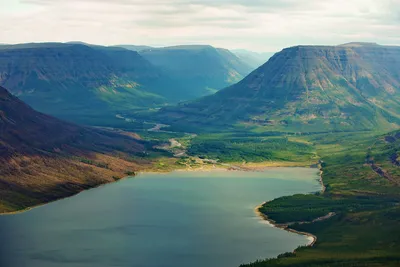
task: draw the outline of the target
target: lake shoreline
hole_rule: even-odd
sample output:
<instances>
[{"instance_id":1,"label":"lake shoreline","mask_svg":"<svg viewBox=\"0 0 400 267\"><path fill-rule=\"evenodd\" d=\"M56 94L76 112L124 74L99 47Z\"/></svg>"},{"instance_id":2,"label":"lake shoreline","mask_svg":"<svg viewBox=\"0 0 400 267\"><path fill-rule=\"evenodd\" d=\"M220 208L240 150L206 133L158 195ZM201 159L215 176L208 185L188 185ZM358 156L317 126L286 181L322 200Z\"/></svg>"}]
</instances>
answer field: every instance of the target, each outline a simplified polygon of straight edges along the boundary
<instances>
[{"instance_id":1,"label":"lake shoreline","mask_svg":"<svg viewBox=\"0 0 400 267\"><path fill-rule=\"evenodd\" d=\"M268 215L262 212L261 209L264 205L266 205L273 200L269 201L267 201L257 206L254 210L257 215L263 220L273 227L274 227L290 232L309 237L309 238L313 240L308 244L304 246L311 247L315 244L317 240L317 236L307 232L298 231L289 227L291 226L287 224L280 224L269 218ZM321 185L321 188L320 193L324 193L326 189L323 180L322 176L323 172L321 167L320 169L320 176L319 181ZM296 249L292 252L295 253Z\"/></svg>"},{"instance_id":2,"label":"lake shoreline","mask_svg":"<svg viewBox=\"0 0 400 267\"><path fill-rule=\"evenodd\" d=\"M42 207L55 202L74 197L82 193L87 191L92 190L111 184L127 179L134 177L132 176L127 176L117 180L99 184L99 185L83 190L80 191L71 195L59 198L48 202L42 203L32 206L19 210L7 212L0 212L0 216L9 216L16 215L30 211L34 209Z\"/></svg>"},{"instance_id":3,"label":"lake shoreline","mask_svg":"<svg viewBox=\"0 0 400 267\"><path fill-rule=\"evenodd\" d=\"M294 233L301 235L306 236L312 239L312 241L308 244L305 246L313 246L317 240L317 237L314 235L310 233L298 231L289 227L287 224L279 224L274 221L275 220L270 219L267 215L260 211L261 208L265 205L269 203L271 201L268 201L261 204L254 209L255 213L263 220L267 222L270 226L284 230L289 232ZM296 250L292 251L295 252L295 251Z\"/></svg>"},{"instance_id":4,"label":"lake shoreline","mask_svg":"<svg viewBox=\"0 0 400 267\"><path fill-rule=\"evenodd\" d=\"M247 171L251 172L258 171L263 171L271 169L280 168L313 168L309 162L280 162L266 162L254 163L250 162L246 163L236 163L238 162L228 163L206 164L200 166L192 167L187 167L179 168L168 170L143 170L138 172L138 174L166 174L172 172L200 172L223 171Z\"/></svg>"},{"instance_id":5,"label":"lake shoreline","mask_svg":"<svg viewBox=\"0 0 400 267\"><path fill-rule=\"evenodd\" d=\"M273 169L285 167L293 168L300 167L310 167L310 165L307 166L305 163L288 162L260 162L262 163L229 164L205 165L195 168L191 168L187 167L185 168L162 171L145 170L137 172L137 175L146 174L167 174L175 171L178 172L206 172L219 171L223 172L236 171L243 171L247 172L260 171L264 171L269 169ZM42 206L65 199L75 196L83 192L94 189L127 179L137 176L127 176L117 180L104 183L98 185L78 192L69 196L62 197L58 199L51 201L32 206L19 210L12 211L6 212L0 212L0 216L8 216L17 215L21 213L27 212L33 209L42 207Z\"/></svg>"}]
</instances>

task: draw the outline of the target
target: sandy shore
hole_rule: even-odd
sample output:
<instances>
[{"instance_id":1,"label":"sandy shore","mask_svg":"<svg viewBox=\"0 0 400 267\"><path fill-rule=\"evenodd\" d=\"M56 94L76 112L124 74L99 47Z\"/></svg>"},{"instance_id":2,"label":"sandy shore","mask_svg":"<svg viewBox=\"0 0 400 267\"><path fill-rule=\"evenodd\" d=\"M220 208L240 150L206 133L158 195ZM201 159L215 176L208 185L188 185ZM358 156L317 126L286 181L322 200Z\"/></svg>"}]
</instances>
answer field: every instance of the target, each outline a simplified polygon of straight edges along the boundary
<instances>
[{"instance_id":1,"label":"sandy shore","mask_svg":"<svg viewBox=\"0 0 400 267\"><path fill-rule=\"evenodd\" d=\"M310 167L310 163L300 162L261 162L259 163L227 163L205 164L194 167L185 167L172 169L162 170L143 170L137 173L140 174L144 174L148 173L157 174L163 174L173 172L188 172L192 171L197 172L223 171L264 171L277 168L284 167Z\"/></svg>"},{"instance_id":2,"label":"sandy shore","mask_svg":"<svg viewBox=\"0 0 400 267\"><path fill-rule=\"evenodd\" d=\"M14 215L26 212L38 207L48 204L46 203L39 205L30 207L20 210L15 211L7 212L0 213L0 216L5 216Z\"/></svg>"},{"instance_id":3,"label":"sandy shore","mask_svg":"<svg viewBox=\"0 0 400 267\"><path fill-rule=\"evenodd\" d=\"M228 167L217 165L206 165L202 166L192 168L186 167L185 167L168 170L145 170L137 172L138 175L143 174L168 174L172 172L205 172L220 171L224 172L227 171L231 171Z\"/></svg>"},{"instance_id":4,"label":"sandy shore","mask_svg":"<svg viewBox=\"0 0 400 267\"><path fill-rule=\"evenodd\" d=\"M262 162L260 163L243 163L221 164L205 164L198 167L185 167L162 171L158 170L144 170L137 172L138 175L143 174L167 174L173 172L217 172L240 171L264 171L269 169L273 169L283 167L306 167L305 163L287 162ZM109 182L110 183L105 183L89 189L81 191L76 194L58 199L47 203L43 203L20 210L0 213L0 216L14 215L29 211L36 208L58 201L71 197L75 196L80 193L106 185L114 182ZM115 181L116 182L129 178L129 176Z\"/></svg>"}]
</instances>

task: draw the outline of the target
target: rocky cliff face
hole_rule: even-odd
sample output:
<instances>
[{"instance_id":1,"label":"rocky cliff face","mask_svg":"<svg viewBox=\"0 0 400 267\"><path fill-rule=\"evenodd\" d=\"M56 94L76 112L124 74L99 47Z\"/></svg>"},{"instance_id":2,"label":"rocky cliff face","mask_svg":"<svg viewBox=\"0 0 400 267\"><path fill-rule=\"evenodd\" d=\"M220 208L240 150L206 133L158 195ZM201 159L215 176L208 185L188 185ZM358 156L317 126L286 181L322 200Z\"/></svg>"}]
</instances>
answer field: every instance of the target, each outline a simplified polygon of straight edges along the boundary
<instances>
[{"instance_id":1,"label":"rocky cliff face","mask_svg":"<svg viewBox=\"0 0 400 267\"><path fill-rule=\"evenodd\" d=\"M400 118L400 47L389 47L370 44L349 44L340 46L298 46L285 49L273 56L269 61L253 72L240 82L219 92L212 96L183 105L176 109L164 110L169 114L186 121L199 120L208 123L246 122L266 125L298 128L303 129L338 129L371 128L381 125L399 124Z\"/></svg>"}]
</instances>

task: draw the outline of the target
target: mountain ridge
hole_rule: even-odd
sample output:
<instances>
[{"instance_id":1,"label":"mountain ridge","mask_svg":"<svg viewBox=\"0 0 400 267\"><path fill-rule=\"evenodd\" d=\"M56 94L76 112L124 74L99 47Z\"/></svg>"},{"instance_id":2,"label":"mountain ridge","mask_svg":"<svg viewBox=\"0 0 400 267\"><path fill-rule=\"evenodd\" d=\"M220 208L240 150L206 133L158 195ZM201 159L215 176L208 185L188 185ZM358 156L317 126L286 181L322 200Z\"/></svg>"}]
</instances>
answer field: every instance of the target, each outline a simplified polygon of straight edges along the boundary
<instances>
[{"instance_id":1,"label":"mountain ridge","mask_svg":"<svg viewBox=\"0 0 400 267\"><path fill-rule=\"evenodd\" d=\"M10 88L11 92L41 111L55 115L75 112L82 114L93 109L108 110L130 108L137 106L159 104L165 103L167 95L161 96L163 88L159 85L164 83L166 88L172 84L164 74L144 59L136 52L118 48L106 48L95 46L91 47L79 44L65 44L52 43L48 44L28 44L18 45L16 49L12 46L5 49L0 49L0 85Z\"/></svg>"},{"instance_id":2,"label":"mountain ridge","mask_svg":"<svg viewBox=\"0 0 400 267\"><path fill-rule=\"evenodd\" d=\"M387 127L391 124L399 125L400 95L400 47L370 46L347 47L339 46L294 46L283 50L272 57L265 63L238 83L222 90L211 96L187 103L182 104L176 108L164 108L159 116L168 121L168 116L175 117L175 121L193 122L198 120L200 124L228 124L243 123L253 125L277 127L282 129L295 128L305 130L315 128L332 130L339 129L370 129L380 125Z\"/></svg>"},{"instance_id":3,"label":"mountain ridge","mask_svg":"<svg viewBox=\"0 0 400 267\"><path fill-rule=\"evenodd\" d=\"M171 48L150 48L139 52L116 46L108 47L77 42L63 43L49 43L31 43L0 46L0 85L6 87L14 94L39 111L76 122L85 123L102 123L99 119L93 118L100 113L104 116L109 116L110 120L117 114L133 110L155 108L169 104L173 104L206 95L235 82L240 79L252 69L226 49L216 49L211 46L178 46ZM153 62L143 55L158 53L162 54L161 64L157 64L160 60Z\"/></svg>"}]
</instances>

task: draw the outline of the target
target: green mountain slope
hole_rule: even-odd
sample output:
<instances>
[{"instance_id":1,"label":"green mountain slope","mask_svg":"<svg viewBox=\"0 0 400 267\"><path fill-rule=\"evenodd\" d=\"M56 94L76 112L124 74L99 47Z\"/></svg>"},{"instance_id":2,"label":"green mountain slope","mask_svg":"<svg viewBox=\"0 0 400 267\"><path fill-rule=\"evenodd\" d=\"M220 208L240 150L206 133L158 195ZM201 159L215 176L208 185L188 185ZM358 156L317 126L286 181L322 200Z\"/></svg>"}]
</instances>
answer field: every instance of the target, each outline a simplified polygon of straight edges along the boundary
<instances>
[{"instance_id":1,"label":"green mountain slope","mask_svg":"<svg viewBox=\"0 0 400 267\"><path fill-rule=\"evenodd\" d=\"M239 58L228 50L201 45L189 45L187 46L180 46L160 48L154 48L141 51L140 54L154 65L163 69L181 85L190 92L193 98L210 94L216 91L239 81L253 69Z\"/></svg>"},{"instance_id":2,"label":"green mountain slope","mask_svg":"<svg viewBox=\"0 0 400 267\"><path fill-rule=\"evenodd\" d=\"M352 43L340 46L298 46L285 49L275 55L266 63L253 72L240 82L213 95L189 103L185 103L175 108L165 108L161 113L161 117L165 120L188 124L193 123L205 125L230 125L239 123L248 127L261 127L265 129L300 131L314 131L368 129L379 127L396 128L400 123L400 47L392 47L369 44Z\"/></svg>"},{"instance_id":3,"label":"green mountain slope","mask_svg":"<svg viewBox=\"0 0 400 267\"><path fill-rule=\"evenodd\" d=\"M13 93L40 111L63 117L78 115L130 109L138 107L151 107L172 101L183 100L185 95L169 77L142 57L136 52L120 48L113 48L75 44L46 43L48 44L26 44L0 47L0 85L7 87ZM182 99L175 96L182 96Z\"/></svg>"}]
</instances>

